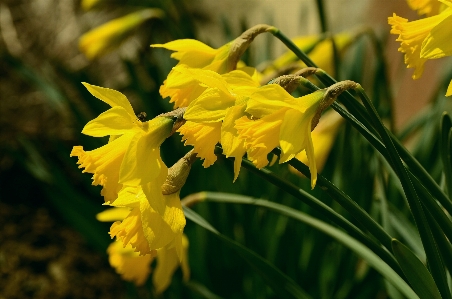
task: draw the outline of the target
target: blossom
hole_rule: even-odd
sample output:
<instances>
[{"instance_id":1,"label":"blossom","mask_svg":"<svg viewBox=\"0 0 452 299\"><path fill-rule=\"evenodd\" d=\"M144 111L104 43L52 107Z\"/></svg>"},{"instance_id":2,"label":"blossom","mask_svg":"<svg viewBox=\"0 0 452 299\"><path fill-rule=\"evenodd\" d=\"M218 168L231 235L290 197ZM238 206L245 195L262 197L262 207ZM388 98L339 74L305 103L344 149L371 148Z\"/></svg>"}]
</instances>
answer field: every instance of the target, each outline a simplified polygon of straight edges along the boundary
<instances>
[{"instance_id":1,"label":"blossom","mask_svg":"<svg viewBox=\"0 0 452 299\"><path fill-rule=\"evenodd\" d=\"M186 68L177 68L175 69L196 80L201 84L206 86L206 90L197 98L190 103L184 115L184 119L188 121L182 126L178 130L183 136L186 145L194 145L194 150L200 158L204 160L203 166L207 167L213 164L216 160L216 156L214 153L216 143L221 142L224 154L228 157L235 157L234 172L234 181L237 177L240 169L241 159L245 152L243 140L238 139L238 135L234 126L234 120L244 115L246 101L249 95L258 88L259 84L250 76L242 71L236 70L226 74L220 75L212 71L206 70Z\"/></svg>"},{"instance_id":2,"label":"blossom","mask_svg":"<svg viewBox=\"0 0 452 299\"><path fill-rule=\"evenodd\" d=\"M401 44L399 51L405 54L405 62L408 68L415 68L413 79L418 79L422 74L426 60L440 58L452 54L452 47L450 41L452 37L452 32L450 29L452 25L452 7L449 7L440 14L410 22L406 19L393 14L393 17L388 17L388 22L391 26L391 33L400 35L397 39Z\"/></svg>"},{"instance_id":3,"label":"blossom","mask_svg":"<svg viewBox=\"0 0 452 299\"><path fill-rule=\"evenodd\" d=\"M101 185L103 188L101 193L104 197L106 202L113 202L124 185L134 186L145 185L160 176L165 176L166 167L160 157L160 145L171 133L173 125L173 120L164 116L158 117L146 122L139 121L127 99L121 92L84 83L85 87L96 97L113 107L89 122L84 128L82 133L95 137L114 136L109 143L99 148L89 151L85 151L82 146L74 146L70 155L78 157L79 168L84 168L83 172L93 173L93 185Z\"/></svg>"},{"instance_id":4,"label":"blossom","mask_svg":"<svg viewBox=\"0 0 452 299\"><path fill-rule=\"evenodd\" d=\"M138 286L144 284L151 272L151 263L157 259L157 265L154 271L153 278L153 284L157 294L161 293L169 286L173 274L180 265L183 273L184 280L188 280L189 276L188 256L187 252L188 246L188 240L185 235L181 235L181 249L179 253L173 243L146 254L141 255L133 249L131 243L124 246L122 242L118 239L111 244L107 249L110 265L115 268L117 273L125 280L134 282ZM97 218L102 221L123 220L127 217L125 214L127 208L112 208L98 214Z\"/></svg>"},{"instance_id":5,"label":"blossom","mask_svg":"<svg viewBox=\"0 0 452 299\"><path fill-rule=\"evenodd\" d=\"M257 25L243 32L239 37L217 49L212 48L199 41L191 39L184 39L173 41L163 44L154 44L150 47L161 47L175 52L171 54L172 58L179 60L178 65L184 64L192 68L201 68L211 70L221 74L235 69L240 58L243 53L258 34L268 31L273 27L261 24L262 25Z\"/></svg>"},{"instance_id":6,"label":"blossom","mask_svg":"<svg viewBox=\"0 0 452 299\"><path fill-rule=\"evenodd\" d=\"M246 111L254 118L242 117L235 122L235 127L237 130L240 138L244 139L248 158L254 163L256 167L261 168L268 164L267 156L273 148L279 145L281 148L280 164L286 162L293 158L302 151L305 150L308 158L311 175L311 187L314 188L317 177L317 170L315 161L313 144L311 136L312 123L313 119L317 116L320 104L326 90L320 90L299 98L294 98L280 86L275 84L271 84L262 87L250 95L246 105Z\"/></svg>"},{"instance_id":7,"label":"blossom","mask_svg":"<svg viewBox=\"0 0 452 299\"><path fill-rule=\"evenodd\" d=\"M129 34L136 28L147 20L153 18L160 18L165 14L159 9L144 9L110 21L86 33L80 37L79 44L80 50L90 59L94 59L116 48L125 38ZM85 0L83 3L85 9L89 9L94 3Z\"/></svg>"}]
</instances>

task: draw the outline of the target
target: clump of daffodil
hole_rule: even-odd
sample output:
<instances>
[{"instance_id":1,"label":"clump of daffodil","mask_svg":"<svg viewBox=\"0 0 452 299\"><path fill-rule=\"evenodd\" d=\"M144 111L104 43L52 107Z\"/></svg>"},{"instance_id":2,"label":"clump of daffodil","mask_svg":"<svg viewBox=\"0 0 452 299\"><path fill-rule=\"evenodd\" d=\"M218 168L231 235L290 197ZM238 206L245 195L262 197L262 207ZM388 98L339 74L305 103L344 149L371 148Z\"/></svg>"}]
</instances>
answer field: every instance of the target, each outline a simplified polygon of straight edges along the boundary
<instances>
[{"instance_id":1,"label":"clump of daffodil","mask_svg":"<svg viewBox=\"0 0 452 299\"><path fill-rule=\"evenodd\" d=\"M82 35L79 40L79 49L85 54L87 58L92 59L96 58L118 47L123 40L135 29L146 21L152 18L161 18L164 16L164 12L159 9L144 9L110 21ZM86 5L91 5L91 2Z\"/></svg>"},{"instance_id":2,"label":"clump of daffodil","mask_svg":"<svg viewBox=\"0 0 452 299\"><path fill-rule=\"evenodd\" d=\"M238 118L244 115L246 102L249 95L259 87L259 83L246 73L240 70L235 70L222 75L209 70L197 69L182 67L175 67L175 71L181 72L184 76L189 77L206 87L204 92L190 103L184 114L185 124L180 127L178 131L182 134L186 145L193 145L195 151L201 159L204 159L203 167L207 167L213 164L217 158L214 152L217 143L221 142L224 154L228 157L235 157L234 176L234 180L237 178L240 168L242 156L245 152L243 140L238 139L237 132L234 126L234 121Z\"/></svg>"},{"instance_id":3,"label":"clump of daffodil","mask_svg":"<svg viewBox=\"0 0 452 299\"><path fill-rule=\"evenodd\" d=\"M248 115L236 120L235 125L240 138L244 140L248 158L258 169L268 165L267 155L278 145L281 149L280 163L287 162L301 152L306 151L311 177L311 187L314 188L317 178L317 169L311 132L317 125L322 112L333 102L340 93L349 88L353 88L355 83L350 81L345 81L336 84L326 89L319 90L299 98L292 97L284 88L276 84L270 84L262 87L251 94L246 106L246 111Z\"/></svg>"},{"instance_id":4,"label":"clump of daffodil","mask_svg":"<svg viewBox=\"0 0 452 299\"><path fill-rule=\"evenodd\" d=\"M387 19L391 27L391 33L399 35L397 39L401 44L399 51L405 53L405 62L408 68L415 68L413 79L417 79L421 77L424 67L424 63L429 59L436 59L452 55L452 29L452 1L441 1L449 7L438 14L422 19L410 22L406 19L398 16L395 14ZM448 89L447 95L452 95L452 82Z\"/></svg>"},{"instance_id":5,"label":"clump of daffodil","mask_svg":"<svg viewBox=\"0 0 452 299\"><path fill-rule=\"evenodd\" d=\"M186 236L182 234L182 249L180 257L175 247L167 246L143 255L136 252L130 244L125 246L118 240L114 241L107 249L110 264L124 280L133 282L138 286L143 285L151 272L151 263L157 259L157 265L153 274L153 284L157 294L161 293L169 286L173 274L180 265L183 273L184 280L188 280L189 276L189 271L187 251L188 247L188 240ZM122 221L127 216L128 208L111 208L97 215L98 220L103 221Z\"/></svg>"},{"instance_id":6,"label":"clump of daffodil","mask_svg":"<svg viewBox=\"0 0 452 299\"><path fill-rule=\"evenodd\" d=\"M256 25L243 33L239 37L217 49L212 48L199 41L190 39L185 39L169 42L165 44L155 44L150 47L160 47L175 51L170 57L180 60L177 66L185 65L190 68L196 68L214 71L220 74L224 74L236 69L241 56L256 36L264 32L270 31L273 27L266 25ZM197 98L206 88L200 86L196 80L191 79L175 69L173 69L168 75L160 89L160 93L163 98L170 97L175 106L175 108L182 107L187 107L193 99ZM250 73L250 68L246 69L241 69Z\"/></svg>"}]
</instances>

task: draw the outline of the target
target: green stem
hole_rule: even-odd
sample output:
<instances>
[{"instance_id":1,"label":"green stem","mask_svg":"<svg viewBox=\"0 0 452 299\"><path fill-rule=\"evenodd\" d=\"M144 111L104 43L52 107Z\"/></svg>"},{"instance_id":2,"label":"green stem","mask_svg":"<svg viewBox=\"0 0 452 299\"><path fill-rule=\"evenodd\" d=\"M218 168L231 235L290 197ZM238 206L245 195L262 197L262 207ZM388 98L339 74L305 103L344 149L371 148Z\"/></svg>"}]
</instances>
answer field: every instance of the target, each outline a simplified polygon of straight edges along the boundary
<instances>
[{"instance_id":1,"label":"green stem","mask_svg":"<svg viewBox=\"0 0 452 299\"><path fill-rule=\"evenodd\" d=\"M388 132L381 121L374 107L369 99L363 89L359 85L356 89L361 99L371 118L373 124L379 133L388 151L390 159L389 161L397 174L401 182L414 218L416 224L418 228L427 258L429 261L432 275L436 282L441 293L444 298L452 298L447 283L446 275L442 259L438 251L435 240L432 234L431 229L425 215L421 202L411 181L408 172L404 166Z\"/></svg>"},{"instance_id":2,"label":"green stem","mask_svg":"<svg viewBox=\"0 0 452 299\"><path fill-rule=\"evenodd\" d=\"M242 166L243 166L252 172L262 177L267 181L273 184L279 188L292 195L296 198L301 200L313 208L345 230L352 236L364 244L395 270L401 277L405 277L394 257L386 250L373 240L367 236L358 228L342 216L325 204L313 196L289 182L281 179L273 174L270 170L264 168L259 170L249 161L242 159Z\"/></svg>"}]
</instances>

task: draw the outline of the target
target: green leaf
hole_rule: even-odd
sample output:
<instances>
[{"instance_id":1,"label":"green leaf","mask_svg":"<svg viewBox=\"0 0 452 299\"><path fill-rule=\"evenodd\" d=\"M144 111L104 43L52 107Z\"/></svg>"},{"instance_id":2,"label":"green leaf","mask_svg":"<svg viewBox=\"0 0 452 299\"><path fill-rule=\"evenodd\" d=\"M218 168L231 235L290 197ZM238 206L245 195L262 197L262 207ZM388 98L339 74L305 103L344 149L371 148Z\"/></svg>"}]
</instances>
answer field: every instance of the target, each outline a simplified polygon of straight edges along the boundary
<instances>
[{"instance_id":1,"label":"green leaf","mask_svg":"<svg viewBox=\"0 0 452 299\"><path fill-rule=\"evenodd\" d=\"M215 235L227 245L233 249L257 271L263 278L278 296L280 298L305 298L307 299L312 298L302 290L293 280L263 258L239 243L221 234L202 217L191 209L184 207L184 212L186 217Z\"/></svg>"},{"instance_id":2,"label":"green leaf","mask_svg":"<svg viewBox=\"0 0 452 299\"><path fill-rule=\"evenodd\" d=\"M393 251L407 278L415 291L421 299L440 299L442 298L436 285L430 273L424 265L414 254L414 253L403 244L396 239L393 239L392 244Z\"/></svg>"},{"instance_id":3,"label":"green leaf","mask_svg":"<svg viewBox=\"0 0 452 299\"><path fill-rule=\"evenodd\" d=\"M232 203L241 204L249 204L254 205L272 210L307 224L319 230L335 239L352 250L362 258L388 280L395 287L408 298L419 298L404 280L376 254L363 244L342 231L324 222L314 218L306 214L286 206L265 200L257 199L245 196L223 193L204 192L205 200L211 201Z\"/></svg>"},{"instance_id":4,"label":"green leaf","mask_svg":"<svg viewBox=\"0 0 452 299\"><path fill-rule=\"evenodd\" d=\"M440 147L440 151L441 157L444 167L444 171L446 184L449 197L452 197L452 164L451 153L452 149L451 145L452 131L452 121L449 115L445 112L444 112L441 119L441 130Z\"/></svg>"}]
</instances>

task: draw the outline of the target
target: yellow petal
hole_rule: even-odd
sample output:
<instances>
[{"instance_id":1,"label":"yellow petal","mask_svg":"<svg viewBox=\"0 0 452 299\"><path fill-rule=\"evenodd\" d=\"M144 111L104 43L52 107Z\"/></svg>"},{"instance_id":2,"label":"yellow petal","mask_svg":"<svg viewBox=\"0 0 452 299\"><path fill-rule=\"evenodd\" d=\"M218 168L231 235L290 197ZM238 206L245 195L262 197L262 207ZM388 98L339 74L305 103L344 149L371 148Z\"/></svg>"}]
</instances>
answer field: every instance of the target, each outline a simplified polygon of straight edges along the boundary
<instances>
[{"instance_id":1,"label":"yellow petal","mask_svg":"<svg viewBox=\"0 0 452 299\"><path fill-rule=\"evenodd\" d=\"M135 134L125 134L109 143L95 150L85 152L81 146L75 146L71 152L70 156L77 156L78 160L79 168L85 168L83 172L93 173L93 185L99 185L103 186L101 193L103 195L106 202L113 202L117 197L117 195L122 186L119 182L119 170L125 153L129 144Z\"/></svg>"},{"instance_id":2,"label":"yellow petal","mask_svg":"<svg viewBox=\"0 0 452 299\"><path fill-rule=\"evenodd\" d=\"M444 96L452 96L452 81L451 81L447 89L446 95Z\"/></svg>"},{"instance_id":3,"label":"yellow petal","mask_svg":"<svg viewBox=\"0 0 452 299\"><path fill-rule=\"evenodd\" d=\"M333 145L335 138L343 120L343 119L339 114L334 111L329 111L324 114L321 119L319 124L311 134L312 140L315 150L315 159L318 170L321 171L323 168ZM306 164L309 165L309 161L308 160L305 151L303 151L296 155L296 160L297 159ZM300 173L292 168L289 169L298 174Z\"/></svg>"},{"instance_id":4,"label":"yellow petal","mask_svg":"<svg viewBox=\"0 0 452 299\"><path fill-rule=\"evenodd\" d=\"M196 123L188 120L185 124L178 129L178 132L183 135L182 141L185 141L184 145L190 145L194 146L194 150L198 155L202 159L204 159L203 166L208 167L214 163L217 158L214 152L216 144L220 141L221 135L221 122L207 123Z\"/></svg>"},{"instance_id":5,"label":"yellow petal","mask_svg":"<svg viewBox=\"0 0 452 299\"><path fill-rule=\"evenodd\" d=\"M172 277L175 271L179 266L179 259L176 252L175 248L167 249L168 248L163 248L158 251L157 256L158 256L156 268L153 275L153 283L156 293L159 294L166 290L171 283Z\"/></svg>"},{"instance_id":6,"label":"yellow petal","mask_svg":"<svg viewBox=\"0 0 452 299\"><path fill-rule=\"evenodd\" d=\"M437 0L407 0L408 4L409 5L411 9L416 10L419 15L425 15L430 16L438 14L440 11L441 4L442 3Z\"/></svg>"},{"instance_id":7,"label":"yellow petal","mask_svg":"<svg viewBox=\"0 0 452 299\"><path fill-rule=\"evenodd\" d=\"M162 168L157 178L146 184L141 186L142 189L150 206L153 209L162 216L164 215L166 207L166 201L165 197L162 193L162 186L166 179L168 175L168 169L162 161Z\"/></svg>"},{"instance_id":8,"label":"yellow petal","mask_svg":"<svg viewBox=\"0 0 452 299\"><path fill-rule=\"evenodd\" d=\"M142 220L140 211L140 207L134 207L130 212L124 220L115 222L111 226L109 234L113 238L116 236L119 241L120 239L124 247L129 245L142 255L150 254L151 250L148 242L143 231Z\"/></svg>"},{"instance_id":9,"label":"yellow petal","mask_svg":"<svg viewBox=\"0 0 452 299\"><path fill-rule=\"evenodd\" d=\"M115 90L106 88L100 87L83 82L82 83L88 90L92 95L106 103L112 107L118 106L122 107L131 115L135 115L133 108L128 100L125 95Z\"/></svg>"},{"instance_id":10,"label":"yellow petal","mask_svg":"<svg viewBox=\"0 0 452 299\"><path fill-rule=\"evenodd\" d=\"M306 133L306 138L307 142L306 147L306 152L308 159L309 163L309 167L311 175L311 189L314 189L317 179L317 171L314 153L314 149L313 144L311 137L311 133L310 128L306 128L305 135Z\"/></svg>"},{"instance_id":11,"label":"yellow petal","mask_svg":"<svg viewBox=\"0 0 452 299\"><path fill-rule=\"evenodd\" d=\"M104 112L97 117L86 124L82 131L83 134L95 137L102 137L110 135L121 135L131 131L139 129L136 123L140 121L132 116L123 108L119 106L116 106Z\"/></svg>"},{"instance_id":12,"label":"yellow petal","mask_svg":"<svg viewBox=\"0 0 452 299\"><path fill-rule=\"evenodd\" d=\"M177 52L172 53L171 57L180 61L181 64L185 64L193 68L202 68L211 63L215 56L217 50L210 47L199 41L190 39L183 39L179 40L173 41L163 44L154 44L150 47L160 47Z\"/></svg>"},{"instance_id":13,"label":"yellow petal","mask_svg":"<svg viewBox=\"0 0 452 299\"><path fill-rule=\"evenodd\" d=\"M210 70L199 69L193 68L188 68L184 67L180 68L177 65L174 69L178 71L185 76L190 77L211 88L216 88L225 94L229 94L229 92L226 81L222 76L215 72Z\"/></svg>"},{"instance_id":14,"label":"yellow petal","mask_svg":"<svg viewBox=\"0 0 452 299\"><path fill-rule=\"evenodd\" d=\"M147 133L137 133L132 139L125 154L120 170L120 176L119 183L134 186L146 184L158 176L163 163L160 158L160 150L159 148L162 143L170 134L172 127L172 120L165 117L158 117L146 123L148 127Z\"/></svg>"},{"instance_id":15,"label":"yellow petal","mask_svg":"<svg viewBox=\"0 0 452 299\"><path fill-rule=\"evenodd\" d=\"M142 223L142 228L145 238L148 242L150 249L158 249L163 247L170 243L174 238L175 234L172 230L171 226L161 217L161 215L151 208L148 201L140 201L140 208Z\"/></svg>"},{"instance_id":16,"label":"yellow petal","mask_svg":"<svg viewBox=\"0 0 452 299\"><path fill-rule=\"evenodd\" d=\"M247 157L257 168L261 168L265 166L269 163L267 156L273 149L279 145L279 134L283 116L288 109L284 108L274 113L257 120L251 120L246 117L243 117L235 121L235 128L236 128L240 138L245 140L245 146L247 150Z\"/></svg>"},{"instance_id":17,"label":"yellow petal","mask_svg":"<svg viewBox=\"0 0 452 299\"><path fill-rule=\"evenodd\" d=\"M181 234L186 224L186 220L184 215L180 201L179 193L178 192L165 196L166 204L165 211L163 217L164 221L169 225L174 234Z\"/></svg>"},{"instance_id":18,"label":"yellow petal","mask_svg":"<svg viewBox=\"0 0 452 299\"><path fill-rule=\"evenodd\" d=\"M124 219L130 212L130 208L118 208L114 207L116 208L111 208L97 214L96 217L97 220L103 222L107 222L120 221Z\"/></svg>"},{"instance_id":19,"label":"yellow petal","mask_svg":"<svg viewBox=\"0 0 452 299\"><path fill-rule=\"evenodd\" d=\"M298 102L286 91L280 86L276 84L271 84L258 88L255 92L251 94L247 104L246 112L247 112L258 118L261 118L265 116L273 113L284 107L288 107L294 109L299 109Z\"/></svg>"},{"instance_id":20,"label":"yellow petal","mask_svg":"<svg viewBox=\"0 0 452 299\"><path fill-rule=\"evenodd\" d=\"M240 88L244 86L255 87L260 87L259 81L257 81L251 76L245 72L241 70L235 70L228 73L222 75L223 78L226 82L229 88L233 90L236 88Z\"/></svg>"},{"instance_id":21,"label":"yellow petal","mask_svg":"<svg viewBox=\"0 0 452 299\"><path fill-rule=\"evenodd\" d=\"M115 241L108 247L107 252L109 256L109 263L124 280L134 282L138 286L143 285L146 281L150 273L150 267L154 257L150 254L145 255L141 256L134 252L132 247L128 244L124 249L120 241Z\"/></svg>"},{"instance_id":22,"label":"yellow petal","mask_svg":"<svg viewBox=\"0 0 452 299\"><path fill-rule=\"evenodd\" d=\"M174 108L187 107L192 101L198 97L205 91L207 87L199 84L199 82L192 77L188 76L173 68L160 88L159 92L163 98L170 97L170 103L174 103Z\"/></svg>"},{"instance_id":23,"label":"yellow petal","mask_svg":"<svg viewBox=\"0 0 452 299\"><path fill-rule=\"evenodd\" d=\"M186 111L184 115L184 119L191 121L200 122L217 122L222 120L226 114L226 110L234 104L235 98L229 94L225 94L216 88L208 88L195 100L190 104Z\"/></svg>"},{"instance_id":24,"label":"yellow petal","mask_svg":"<svg viewBox=\"0 0 452 299\"><path fill-rule=\"evenodd\" d=\"M234 168L234 181L236 180L239 174L242 158L246 151L245 146L244 140L239 137L237 130L235 127L235 121L240 118L244 116L245 109L245 105L240 106L235 106L228 109L221 128L221 142L224 153L226 157L235 157Z\"/></svg>"},{"instance_id":25,"label":"yellow petal","mask_svg":"<svg viewBox=\"0 0 452 299\"><path fill-rule=\"evenodd\" d=\"M452 55L452 14L450 13L448 14L450 15L433 28L423 42L422 47L420 54L421 58L430 59L435 59L443 57ZM446 15L446 11L440 15Z\"/></svg>"},{"instance_id":26,"label":"yellow petal","mask_svg":"<svg viewBox=\"0 0 452 299\"><path fill-rule=\"evenodd\" d=\"M309 127L309 135L310 133L311 123L311 119L306 116L305 113L302 113L296 110L289 110L285 113L283 121L281 125L279 137L282 154L280 158L280 163L286 162L294 157L298 153L304 149L306 145L306 127Z\"/></svg>"}]
</instances>

